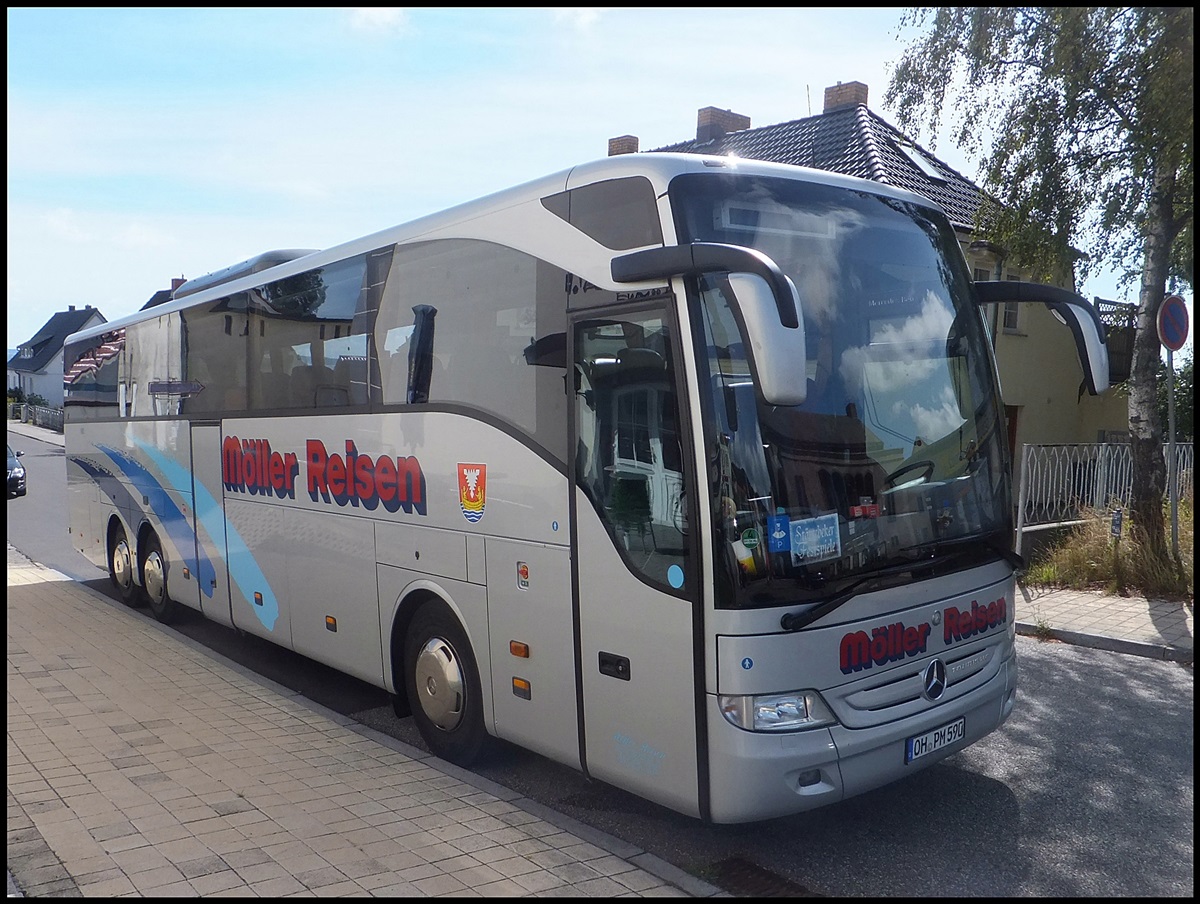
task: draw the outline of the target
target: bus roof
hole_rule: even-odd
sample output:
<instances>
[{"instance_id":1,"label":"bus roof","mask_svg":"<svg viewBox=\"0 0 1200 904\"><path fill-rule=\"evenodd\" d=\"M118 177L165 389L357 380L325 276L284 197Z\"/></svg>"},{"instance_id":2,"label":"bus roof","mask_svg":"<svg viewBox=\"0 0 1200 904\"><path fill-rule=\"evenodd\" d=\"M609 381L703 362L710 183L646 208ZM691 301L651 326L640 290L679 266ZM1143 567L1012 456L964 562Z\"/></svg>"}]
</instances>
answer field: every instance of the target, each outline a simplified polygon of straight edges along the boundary
<instances>
[{"instance_id":1,"label":"bus roof","mask_svg":"<svg viewBox=\"0 0 1200 904\"><path fill-rule=\"evenodd\" d=\"M66 341L70 344L166 314L174 313L271 282L402 241L410 241L489 213L594 182L639 175L649 178L658 194L665 191L671 179L685 173L718 172L790 178L887 196L937 209L938 205L928 198L882 183L811 168L735 157L677 153L644 152L603 158L545 176L322 250L271 251L185 282L169 302L71 334Z\"/></svg>"}]
</instances>

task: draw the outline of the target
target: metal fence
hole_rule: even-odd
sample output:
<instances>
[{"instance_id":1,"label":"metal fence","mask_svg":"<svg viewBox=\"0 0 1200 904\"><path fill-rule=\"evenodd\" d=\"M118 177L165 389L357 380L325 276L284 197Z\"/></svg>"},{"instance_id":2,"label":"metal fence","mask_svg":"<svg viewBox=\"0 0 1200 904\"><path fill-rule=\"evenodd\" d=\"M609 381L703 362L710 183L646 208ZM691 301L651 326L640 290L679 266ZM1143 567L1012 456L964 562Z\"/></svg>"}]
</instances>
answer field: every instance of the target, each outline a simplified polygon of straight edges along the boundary
<instances>
[{"instance_id":1,"label":"metal fence","mask_svg":"<svg viewBox=\"0 0 1200 904\"><path fill-rule=\"evenodd\" d=\"M1088 509L1104 511L1119 507L1127 509L1132 501L1132 452L1129 444L1023 445L1016 528L1016 552L1021 553L1023 534L1047 529L1083 523L1083 514ZM1194 486L1194 445L1176 443L1175 450L1178 499L1191 497ZM1164 444L1163 453L1166 459L1170 445Z\"/></svg>"},{"instance_id":2,"label":"metal fence","mask_svg":"<svg viewBox=\"0 0 1200 904\"><path fill-rule=\"evenodd\" d=\"M64 414L63 409L37 406L25 403L9 403L8 419L19 421L63 433Z\"/></svg>"}]
</instances>

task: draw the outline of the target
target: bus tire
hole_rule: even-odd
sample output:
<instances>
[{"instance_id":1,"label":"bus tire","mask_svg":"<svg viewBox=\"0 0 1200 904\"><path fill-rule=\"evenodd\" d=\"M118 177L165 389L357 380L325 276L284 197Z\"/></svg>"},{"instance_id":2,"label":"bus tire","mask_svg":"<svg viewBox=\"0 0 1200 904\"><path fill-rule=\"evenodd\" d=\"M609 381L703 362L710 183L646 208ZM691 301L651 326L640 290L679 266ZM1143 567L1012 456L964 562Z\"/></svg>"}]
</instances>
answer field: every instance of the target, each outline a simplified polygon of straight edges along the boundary
<instances>
[{"instance_id":1,"label":"bus tire","mask_svg":"<svg viewBox=\"0 0 1200 904\"><path fill-rule=\"evenodd\" d=\"M435 755L453 764L466 767L477 761L485 747L488 737L483 721L482 691L478 669L465 632L454 615L440 602L431 601L422 605L413 618L405 639L405 687L412 715L423 739Z\"/></svg>"},{"instance_id":2,"label":"bus tire","mask_svg":"<svg viewBox=\"0 0 1200 904\"><path fill-rule=\"evenodd\" d=\"M119 524L115 524L109 529L108 546L108 565L109 577L121 600L126 606L137 607L144 600L134 578L134 562L125 531Z\"/></svg>"},{"instance_id":3,"label":"bus tire","mask_svg":"<svg viewBox=\"0 0 1200 904\"><path fill-rule=\"evenodd\" d=\"M141 572L143 589L150 609L157 620L164 624L172 624L179 615L179 604L168 596L166 582L166 564L159 539L155 533L149 533L143 545L140 568Z\"/></svg>"},{"instance_id":4,"label":"bus tire","mask_svg":"<svg viewBox=\"0 0 1200 904\"><path fill-rule=\"evenodd\" d=\"M402 689L402 693L390 693L389 695L395 716L398 718L406 718L412 715L412 711L408 699L407 693Z\"/></svg>"}]
</instances>

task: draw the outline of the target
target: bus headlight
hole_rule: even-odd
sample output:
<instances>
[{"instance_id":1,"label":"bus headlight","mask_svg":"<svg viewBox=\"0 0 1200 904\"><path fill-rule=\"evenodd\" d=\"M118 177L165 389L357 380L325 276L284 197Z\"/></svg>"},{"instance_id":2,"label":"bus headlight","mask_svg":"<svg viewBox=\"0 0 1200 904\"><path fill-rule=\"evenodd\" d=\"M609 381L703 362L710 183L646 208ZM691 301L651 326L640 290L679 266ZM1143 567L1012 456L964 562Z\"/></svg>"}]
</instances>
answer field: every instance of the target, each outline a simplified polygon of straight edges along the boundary
<instances>
[{"instance_id":1,"label":"bus headlight","mask_svg":"<svg viewBox=\"0 0 1200 904\"><path fill-rule=\"evenodd\" d=\"M814 728L834 723L835 719L831 711L817 692L812 690L806 690L782 694L747 696L720 695L719 701L723 715L734 726L747 730L761 732L794 731Z\"/></svg>"}]
</instances>

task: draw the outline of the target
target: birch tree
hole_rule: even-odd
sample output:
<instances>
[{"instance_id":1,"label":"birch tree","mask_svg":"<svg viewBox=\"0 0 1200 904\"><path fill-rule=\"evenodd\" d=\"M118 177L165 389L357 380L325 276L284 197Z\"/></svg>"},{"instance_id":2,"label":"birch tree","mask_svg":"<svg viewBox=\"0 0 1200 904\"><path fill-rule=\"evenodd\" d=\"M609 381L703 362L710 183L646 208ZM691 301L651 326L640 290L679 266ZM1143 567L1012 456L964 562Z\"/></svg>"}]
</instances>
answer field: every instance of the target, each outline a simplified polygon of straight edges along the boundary
<instances>
[{"instance_id":1,"label":"birch tree","mask_svg":"<svg viewBox=\"0 0 1200 904\"><path fill-rule=\"evenodd\" d=\"M959 146L981 165L981 186L996 203L981 206L977 230L1047 282L1066 269L1080 279L1105 266L1121 274L1123 286L1138 286L1136 333L1129 388L1129 422L1133 460L1131 528L1155 563L1183 577L1165 542L1162 511L1167 477L1162 449L1165 430L1157 408L1160 352L1156 319L1165 294L1193 286L1193 12L1191 8L1011 7L911 9L904 14L900 28L917 32L896 66L885 98L903 128L935 137L945 124Z\"/></svg>"}]
</instances>

